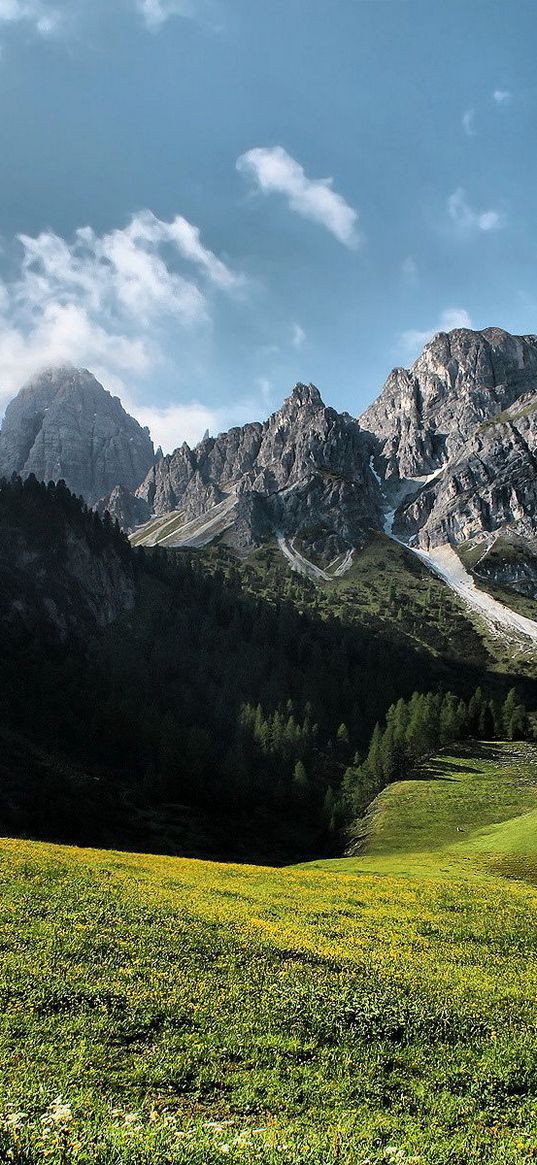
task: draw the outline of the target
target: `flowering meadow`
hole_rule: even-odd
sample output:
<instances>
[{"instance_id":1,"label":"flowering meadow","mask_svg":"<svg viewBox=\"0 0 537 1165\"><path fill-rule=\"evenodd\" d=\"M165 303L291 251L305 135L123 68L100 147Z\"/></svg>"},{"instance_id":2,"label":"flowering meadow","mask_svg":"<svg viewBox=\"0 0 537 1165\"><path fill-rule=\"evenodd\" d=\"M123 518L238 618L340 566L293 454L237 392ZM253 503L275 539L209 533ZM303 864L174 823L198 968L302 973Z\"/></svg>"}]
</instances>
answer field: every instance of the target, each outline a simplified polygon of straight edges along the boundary
<instances>
[{"instance_id":1,"label":"flowering meadow","mask_svg":"<svg viewBox=\"0 0 537 1165\"><path fill-rule=\"evenodd\" d=\"M214 1162L344 1165L500 1165L537 1160L537 914L536 861L537 765L532 747L498 746L476 758L446 758L422 780L391 786L373 807L361 856L300 867L277 869L64 847L19 840L0 840L0 1161L106 1165L210 1165Z\"/></svg>"}]
</instances>

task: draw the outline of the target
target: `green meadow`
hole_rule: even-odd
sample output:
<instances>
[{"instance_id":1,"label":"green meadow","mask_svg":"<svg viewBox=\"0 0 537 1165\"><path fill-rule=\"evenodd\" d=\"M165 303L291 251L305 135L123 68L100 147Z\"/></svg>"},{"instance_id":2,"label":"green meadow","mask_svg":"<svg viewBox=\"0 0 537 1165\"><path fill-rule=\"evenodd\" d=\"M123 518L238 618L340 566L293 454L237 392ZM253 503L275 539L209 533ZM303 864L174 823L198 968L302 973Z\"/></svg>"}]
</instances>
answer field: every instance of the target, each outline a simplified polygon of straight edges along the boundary
<instances>
[{"instance_id":1,"label":"green meadow","mask_svg":"<svg viewBox=\"0 0 537 1165\"><path fill-rule=\"evenodd\" d=\"M373 803L353 844L356 856L281 869L72 848L11 839L0 840L0 1085L0 1157L1 1161L146 1165L211 1165L216 1162L346 1165L451 1165L516 1163L537 1159L537 749L527 744L486 744L430 760L418 779L393 783Z\"/></svg>"}]
</instances>

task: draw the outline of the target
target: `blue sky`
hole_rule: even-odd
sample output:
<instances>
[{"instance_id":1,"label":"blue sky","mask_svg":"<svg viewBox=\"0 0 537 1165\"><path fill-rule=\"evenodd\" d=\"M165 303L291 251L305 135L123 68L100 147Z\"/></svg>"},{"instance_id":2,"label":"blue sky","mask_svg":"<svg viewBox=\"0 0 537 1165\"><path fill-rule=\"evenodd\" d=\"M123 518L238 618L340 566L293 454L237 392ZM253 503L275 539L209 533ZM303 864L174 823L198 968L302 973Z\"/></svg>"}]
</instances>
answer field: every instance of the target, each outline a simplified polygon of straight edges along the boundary
<instances>
[{"instance_id":1,"label":"blue sky","mask_svg":"<svg viewBox=\"0 0 537 1165\"><path fill-rule=\"evenodd\" d=\"M0 0L0 155L2 162L0 285L0 405L40 366L67 360L89 366L168 447L266 414L278 405L296 380L315 381L327 402L357 415L378 392L392 365L409 364L433 331L467 323L524 332L537 331L536 242L537 8L532 0L88 0Z\"/></svg>"}]
</instances>

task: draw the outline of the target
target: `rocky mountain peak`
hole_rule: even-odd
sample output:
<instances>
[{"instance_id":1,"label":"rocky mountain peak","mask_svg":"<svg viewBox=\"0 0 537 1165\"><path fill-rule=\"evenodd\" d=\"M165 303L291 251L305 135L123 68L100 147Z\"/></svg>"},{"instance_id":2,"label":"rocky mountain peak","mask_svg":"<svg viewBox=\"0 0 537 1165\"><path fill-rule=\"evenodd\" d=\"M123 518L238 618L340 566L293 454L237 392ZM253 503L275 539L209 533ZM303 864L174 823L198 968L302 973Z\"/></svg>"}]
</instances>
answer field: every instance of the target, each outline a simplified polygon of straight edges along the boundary
<instances>
[{"instance_id":1,"label":"rocky mountain peak","mask_svg":"<svg viewBox=\"0 0 537 1165\"><path fill-rule=\"evenodd\" d=\"M0 432L0 475L9 476L14 472L26 477L33 473L38 480L65 480L70 489L92 504L118 484L134 490L154 461L153 445L147 428L143 428L123 408L119 399L107 392L88 370L65 365L46 369L28 382L8 405Z\"/></svg>"},{"instance_id":2,"label":"rocky mountain peak","mask_svg":"<svg viewBox=\"0 0 537 1165\"><path fill-rule=\"evenodd\" d=\"M438 333L428 342L410 369L419 379L436 375L454 387L468 383L470 390L487 387L492 388L509 382L515 373L536 367L537 355L537 338L530 336L514 336L501 329L492 327L477 331L465 328Z\"/></svg>"},{"instance_id":3,"label":"rocky mountain peak","mask_svg":"<svg viewBox=\"0 0 537 1165\"><path fill-rule=\"evenodd\" d=\"M317 387L311 383L307 385L299 382L294 386L291 396L287 401L292 401L302 405L312 405L316 407L324 407L324 403Z\"/></svg>"},{"instance_id":4,"label":"rocky mountain peak","mask_svg":"<svg viewBox=\"0 0 537 1165\"><path fill-rule=\"evenodd\" d=\"M227 537L246 549L268 533L282 532L305 539L304 544L321 557L336 554L364 541L370 528L381 521L381 499L378 483L369 466L370 448L354 419L325 406L315 385L297 384L283 403L264 423L247 424L203 441L193 450L184 446L153 466L136 495L158 516L178 511L190 539L197 518L212 511L218 532L226 519ZM174 544L181 544L181 526L173 530ZM206 529L212 530L210 518Z\"/></svg>"},{"instance_id":5,"label":"rocky mountain peak","mask_svg":"<svg viewBox=\"0 0 537 1165\"><path fill-rule=\"evenodd\" d=\"M360 417L360 424L377 438L381 455L379 466L383 476L403 478L430 474L448 463L478 426L498 415L520 397L537 386L537 338L532 336L513 336L501 329L491 328L478 331L462 328L434 335L409 369L397 368L390 373L380 396Z\"/></svg>"},{"instance_id":6,"label":"rocky mountain peak","mask_svg":"<svg viewBox=\"0 0 537 1165\"><path fill-rule=\"evenodd\" d=\"M301 383L297 383L290 394L285 398L282 404L267 420L265 427L273 427L281 425L294 425L301 427L308 424L317 412L327 410L318 388L312 384L306 385Z\"/></svg>"},{"instance_id":7,"label":"rocky mountain peak","mask_svg":"<svg viewBox=\"0 0 537 1165\"><path fill-rule=\"evenodd\" d=\"M491 327L478 331L459 329L434 335L409 370L396 368L388 378L380 397L360 418L376 442L376 464L391 497L390 510L395 506L394 531L405 539L412 539L425 548L448 542L458 543L502 532L507 537L535 538L537 531L537 336L512 335L500 328Z\"/></svg>"}]
</instances>

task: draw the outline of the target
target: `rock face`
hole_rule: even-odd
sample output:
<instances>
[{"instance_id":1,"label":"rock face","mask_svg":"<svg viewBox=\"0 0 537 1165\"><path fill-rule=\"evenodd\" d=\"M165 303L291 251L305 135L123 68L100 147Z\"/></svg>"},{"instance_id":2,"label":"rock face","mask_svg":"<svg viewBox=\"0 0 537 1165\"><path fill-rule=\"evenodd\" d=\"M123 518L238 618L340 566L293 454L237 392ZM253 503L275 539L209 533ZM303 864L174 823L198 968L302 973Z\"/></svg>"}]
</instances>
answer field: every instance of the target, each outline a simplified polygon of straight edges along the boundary
<instances>
[{"instance_id":1,"label":"rock face","mask_svg":"<svg viewBox=\"0 0 537 1165\"><path fill-rule=\"evenodd\" d=\"M435 335L409 370L398 368L392 371L379 397L360 418L361 426L373 432L380 441L385 476L397 475L402 478L430 474L451 460L482 423L494 418L523 395L537 389L537 336L512 336L501 329L489 328L481 332L459 329Z\"/></svg>"},{"instance_id":2,"label":"rock face","mask_svg":"<svg viewBox=\"0 0 537 1165\"><path fill-rule=\"evenodd\" d=\"M23 387L15 399L8 405L0 433L0 475L10 477L14 472L26 477L33 473L38 480L64 480L71 490L92 505L119 484L133 491L143 479L154 460L153 446L148 430L143 428L123 408L118 398L110 395L88 371L64 367L46 370Z\"/></svg>"},{"instance_id":3,"label":"rock face","mask_svg":"<svg viewBox=\"0 0 537 1165\"><path fill-rule=\"evenodd\" d=\"M135 584L131 564L120 535L108 528L95 528L94 516L89 512L61 486L47 488L30 477L23 484L18 478L0 487L0 628L2 635L32 643L36 636L50 642L66 640L71 634L85 642L100 628L106 627L135 604Z\"/></svg>"},{"instance_id":4,"label":"rock face","mask_svg":"<svg viewBox=\"0 0 537 1165\"><path fill-rule=\"evenodd\" d=\"M47 371L26 386L8 408L0 435L0 474L34 474L39 479L64 480L102 513L106 510L142 544L203 546L217 536L243 552L276 533L296 545L295 550L324 563L367 541L372 530L383 529L386 511L393 514L392 531L400 538L426 549L447 542L456 544L482 542L484 550L500 532L508 547L501 566L498 552L488 558L487 570L497 569L505 580L515 568L525 586L519 546L537 543L537 339L490 328L479 332L461 328L434 336L410 369L392 371L380 395L358 421L325 406L314 385L297 384L281 408L263 423L255 422L203 440L192 450L186 443L169 455L154 454L150 437L98 383L90 373L67 368Z\"/></svg>"},{"instance_id":5,"label":"rock face","mask_svg":"<svg viewBox=\"0 0 537 1165\"><path fill-rule=\"evenodd\" d=\"M500 534L493 537L483 549L481 545L477 548L478 556L475 561L468 564L477 580L484 583L492 582L506 589L533 599L537 599L537 539L525 539L514 536L507 538Z\"/></svg>"},{"instance_id":6,"label":"rock face","mask_svg":"<svg viewBox=\"0 0 537 1165\"><path fill-rule=\"evenodd\" d=\"M280 409L264 423L249 424L212 438L207 436L193 451L186 444L154 465L136 494L156 516L178 511L187 522L211 511L227 499L235 496L234 529L236 542L244 549L257 543L270 530L299 538L307 551L324 558L365 542L372 528L378 528L382 515L382 500L378 482L369 466L370 442L349 414L340 414L325 406L316 387L298 384Z\"/></svg>"},{"instance_id":7,"label":"rock face","mask_svg":"<svg viewBox=\"0 0 537 1165\"><path fill-rule=\"evenodd\" d=\"M94 508L102 517L107 510L113 519L118 521L123 530L130 532L150 518L151 514L150 508L144 500L137 497L124 486L115 486L107 496L99 500Z\"/></svg>"},{"instance_id":8,"label":"rock face","mask_svg":"<svg viewBox=\"0 0 537 1165\"><path fill-rule=\"evenodd\" d=\"M523 397L498 417L479 426L435 480L423 487L415 497L403 503L396 516L399 531L408 536L416 535L423 546L449 541L459 543L484 533L507 530L516 536L531 538L537 534L537 393Z\"/></svg>"},{"instance_id":9,"label":"rock face","mask_svg":"<svg viewBox=\"0 0 537 1165\"><path fill-rule=\"evenodd\" d=\"M377 441L375 463L395 501L394 532L407 540L411 538L424 548L449 541L457 543L502 529L513 536L533 537L537 532L537 336L514 336L493 327L477 333L463 328L435 336L410 370L397 369L392 372L378 400L359 419Z\"/></svg>"},{"instance_id":10,"label":"rock face","mask_svg":"<svg viewBox=\"0 0 537 1165\"><path fill-rule=\"evenodd\" d=\"M383 528L385 511L393 511L393 533L426 549L443 543L490 539L500 531L508 541L537 539L537 336L512 336L499 329L459 329L434 336L410 370L394 369L377 401L364 413L358 422L325 406L315 386L297 385L280 410L263 424L254 423L202 441L194 451L185 445L152 465L135 498L121 490L106 504L126 528L132 528L140 517L140 502L147 516L176 515L166 527L150 526L148 538L166 545L200 545L223 532L229 543L244 551L275 531L298 540L305 554L324 560L367 540L372 529ZM497 553L488 569L500 567Z\"/></svg>"}]
</instances>

